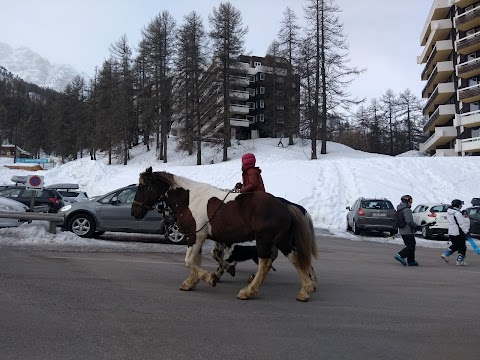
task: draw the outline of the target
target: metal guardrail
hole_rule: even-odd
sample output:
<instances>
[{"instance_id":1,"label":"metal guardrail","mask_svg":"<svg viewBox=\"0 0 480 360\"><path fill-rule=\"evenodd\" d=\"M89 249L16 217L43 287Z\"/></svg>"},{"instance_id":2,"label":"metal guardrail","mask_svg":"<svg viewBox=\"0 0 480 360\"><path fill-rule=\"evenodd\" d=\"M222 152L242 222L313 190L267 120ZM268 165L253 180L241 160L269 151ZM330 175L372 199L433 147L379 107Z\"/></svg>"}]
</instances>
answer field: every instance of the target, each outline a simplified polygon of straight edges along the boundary
<instances>
[{"instance_id":1,"label":"metal guardrail","mask_svg":"<svg viewBox=\"0 0 480 360\"><path fill-rule=\"evenodd\" d=\"M59 214L41 213L27 212L5 211L0 211L0 218L10 218L29 221L32 220L41 220L49 222L49 232L55 234L56 232L56 223L62 223L63 225L64 219L64 215Z\"/></svg>"}]
</instances>

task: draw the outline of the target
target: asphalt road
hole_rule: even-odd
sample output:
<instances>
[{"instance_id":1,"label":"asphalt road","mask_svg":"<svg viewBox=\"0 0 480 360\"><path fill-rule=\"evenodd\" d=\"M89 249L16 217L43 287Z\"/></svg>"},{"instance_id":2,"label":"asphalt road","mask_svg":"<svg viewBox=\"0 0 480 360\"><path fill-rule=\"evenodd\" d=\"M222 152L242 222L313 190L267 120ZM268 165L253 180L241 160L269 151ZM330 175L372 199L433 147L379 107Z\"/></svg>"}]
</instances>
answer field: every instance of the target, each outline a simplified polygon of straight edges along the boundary
<instances>
[{"instance_id":1,"label":"asphalt road","mask_svg":"<svg viewBox=\"0 0 480 360\"><path fill-rule=\"evenodd\" d=\"M480 315L480 257L470 254L470 266L464 268L443 262L438 248L417 248L418 268L401 266L392 256L400 249L398 245L353 241L330 237L319 236L320 257L315 266L319 281L318 290L306 304L294 300L300 286L297 274L286 258L280 255L275 264L276 272L270 273L255 299L246 301L237 300L236 295L255 268L253 262L238 264L236 278L226 275L215 289L201 282L195 291L183 292L177 289L187 275L182 254L152 253L87 253L18 250L9 248L0 248L0 360L57 359L292 359L447 359L480 360ZM214 263L207 255L204 259L205 267L214 270Z\"/></svg>"}]
</instances>

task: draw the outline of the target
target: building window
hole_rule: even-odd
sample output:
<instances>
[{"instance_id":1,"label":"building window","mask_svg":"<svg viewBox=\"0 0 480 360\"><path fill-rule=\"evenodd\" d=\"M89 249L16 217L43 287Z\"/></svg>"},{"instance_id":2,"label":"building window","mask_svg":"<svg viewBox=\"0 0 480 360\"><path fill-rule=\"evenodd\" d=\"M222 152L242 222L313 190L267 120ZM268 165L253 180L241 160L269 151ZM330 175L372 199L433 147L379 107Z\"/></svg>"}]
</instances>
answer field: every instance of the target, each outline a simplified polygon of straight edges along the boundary
<instances>
[{"instance_id":1,"label":"building window","mask_svg":"<svg viewBox=\"0 0 480 360\"><path fill-rule=\"evenodd\" d=\"M260 108L264 108L264 100L260 100L259 104Z\"/></svg>"},{"instance_id":2,"label":"building window","mask_svg":"<svg viewBox=\"0 0 480 360\"><path fill-rule=\"evenodd\" d=\"M259 91L259 90L257 87L255 90L255 94L258 95Z\"/></svg>"},{"instance_id":3,"label":"building window","mask_svg":"<svg viewBox=\"0 0 480 360\"><path fill-rule=\"evenodd\" d=\"M248 78L250 83L255 82L255 75L248 75Z\"/></svg>"},{"instance_id":4,"label":"building window","mask_svg":"<svg viewBox=\"0 0 480 360\"><path fill-rule=\"evenodd\" d=\"M249 88L247 89L250 96L254 96L255 94L255 89L251 88Z\"/></svg>"},{"instance_id":5,"label":"building window","mask_svg":"<svg viewBox=\"0 0 480 360\"><path fill-rule=\"evenodd\" d=\"M475 138L480 137L480 128L474 128L476 129L472 129L471 134L472 138Z\"/></svg>"},{"instance_id":6,"label":"building window","mask_svg":"<svg viewBox=\"0 0 480 360\"><path fill-rule=\"evenodd\" d=\"M254 66L256 67L257 66L261 66L261 62L254 62Z\"/></svg>"},{"instance_id":7,"label":"building window","mask_svg":"<svg viewBox=\"0 0 480 360\"><path fill-rule=\"evenodd\" d=\"M259 114L259 120L260 122L264 122L264 114Z\"/></svg>"},{"instance_id":8,"label":"building window","mask_svg":"<svg viewBox=\"0 0 480 360\"><path fill-rule=\"evenodd\" d=\"M277 82L280 83L284 83L285 79L283 77L279 76L277 78Z\"/></svg>"},{"instance_id":9,"label":"building window","mask_svg":"<svg viewBox=\"0 0 480 360\"><path fill-rule=\"evenodd\" d=\"M284 94L284 92L280 90L277 90L276 93L278 96L283 96Z\"/></svg>"},{"instance_id":10,"label":"building window","mask_svg":"<svg viewBox=\"0 0 480 360\"><path fill-rule=\"evenodd\" d=\"M255 107L255 103L253 102L247 102L246 105L249 106L250 109L254 109Z\"/></svg>"},{"instance_id":11,"label":"building window","mask_svg":"<svg viewBox=\"0 0 480 360\"><path fill-rule=\"evenodd\" d=\"M284 105L277 105L277 109L280 110L284 110Z\"/></svg>"},{"instance_id":12,"label":"building window","mask_svg":"<svg viewBox=\"0 0 480 360\"><path fill-rule=\"evenodd\" d=\"M259 76L260 80L265 80L265 74L264 73L260 73Z\"/></svg>"},{"instance_id":13,"label":"building window","mask_svg":"<svg viewBox=\"0 0 480 360\"><path fill-rule=\"evenodd\" d=\"M260 89L260 94L265 94L265 87L261 86Z\"/></svg>"},{"instance_id":14,"label":"building window","mask_svg":"<svg viewBox=\"0 0 480 360\"><path fill-rule=\"evenodd\" d=\"M294 82L292 82L291 85L292 88L296 88L296 83Z\"/></svg>"}]
</instances>

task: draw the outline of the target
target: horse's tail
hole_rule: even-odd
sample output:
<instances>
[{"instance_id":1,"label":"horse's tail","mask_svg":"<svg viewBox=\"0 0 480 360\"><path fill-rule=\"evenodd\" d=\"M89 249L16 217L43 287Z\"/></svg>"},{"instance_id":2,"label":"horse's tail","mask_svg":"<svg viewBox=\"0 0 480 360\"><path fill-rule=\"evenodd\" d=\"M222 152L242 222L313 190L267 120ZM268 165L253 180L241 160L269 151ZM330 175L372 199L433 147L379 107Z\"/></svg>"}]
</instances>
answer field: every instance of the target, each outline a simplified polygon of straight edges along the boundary
<instances>
[{"instance_id":1,"label":"horse's tail","mask_svg":"<svg viewBox=\"0 0 480 360\"><path fill-rule=\"evenodd\" d=\"M293 234L294 245L296 249L299 268L305 271L309 271L312 264L312 257L317 259L318 254L313 225L310 214L301 206L292 203L287 206L289 211L294 219Z\"/></svg>"}]
</instances>

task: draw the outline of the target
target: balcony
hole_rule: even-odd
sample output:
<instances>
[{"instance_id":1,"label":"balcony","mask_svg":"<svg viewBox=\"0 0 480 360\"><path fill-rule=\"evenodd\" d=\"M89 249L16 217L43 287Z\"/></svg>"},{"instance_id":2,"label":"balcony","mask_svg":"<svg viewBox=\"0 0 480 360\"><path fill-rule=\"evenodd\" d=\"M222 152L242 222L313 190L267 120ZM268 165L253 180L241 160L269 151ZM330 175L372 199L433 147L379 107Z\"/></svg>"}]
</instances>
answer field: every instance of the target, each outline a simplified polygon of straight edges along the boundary
<instances>
[{"instance_id":1,"label":"balcony","mask_svg":"<svg viewBox=\"0 0 480 360\"><path fill-rule=\"evenodd\" d=\"M458 139L455 145L455 151L458 152L480 152L480 137L474 137L476 138L462 139L463 140Z\"/></svg>"},{"instance_id":2,"label":"balcony","mask_svg":"<svg viewBox=\"0 0 480 360\"><path fill-rule=\"evenodd\" d=\"M438 62L430 75L426 84L422 92L422 98L428 98L428 94L432 92L436 85L440 83L444 83L452 74L454 70L453 61L446 61L442 62Z\"/></svg>"},{"instance_id":3,"label":"balcony","mask_svg":"<svg viewBox=\"0 0 480 360\"><path fill-rule=\"evenodd\" d=\"M445 145L455 138L456 138L457 134L457 129L453 126L448 126L446 127L436 127L433 135L422 144L422 151L429 151L441 145Z\"/></svg>"},{"instance_id":4,"label":"balcony","mask_svg":"<svg viewBox=\"0 0 480 360\"><path fill-rule=\"evenodd\" d=\"M480 74L480 58L477 58L457 65L457 76L461 78L469 78L477 75Z\"/></svg>"},{"instance_id":5,"label":"balcony","mask_svg":"<svg viewBox=\"0 0 480 360\"><path fill-rule=\"evenodd\" d=\"M467 55L476 51L480 50L480 32L478 32L463 38L456 41L456 49L458 53L465 55Z\"/></svg>"},{"instance_id":6,"label":"balcony","mask_svg":"<svg viewBox=\"0 0 480 360\"><path fill-rule=\"evenodd\" d=\"M478 111L473 111L468 113L458 114L456 116L454 121L454 125L457 126L463 126L467 128L475 127L480 126L480 110L476 110Z\"/></svg>"},{"instance_id":7,"label":"balcony","mask_svg":"<svg viewBox=\"0 0 480 360\"><path fill-rule=\"evenodd\" d=\"M235 104L231 104L233 105L230 105L230 113L235 114L241 114L245 115L249 113L250 109L250 107L246 105Z\"/></svg>"},{"instance_id":8,"label":"balcony","mask_svg":"<svg viewBox=\"0 0 480 360\"><path fill-rule=\"evenodd\" d=\"M434 156L437 157L448 157L457 156L455 149L436 149L435 152Z\"/></svg>"},{"instance_id":9,"label":"balcony","mask_svg":"<svg viewBox=\"0 0 480 360\"><path fill-rule=\"evenodd\" d=\"M250 123L250 121L246 119L242 118L230 118L230 124L231 126L242 127L249 127Z\"/></svg>"},{"instance_id":10,"label":"balcony","mask_svg":"<svg viewBox=\"0 0 480 360\"><path fill-rule=\"evenodd\" d=\"M460 15L455 18L455 25L458 30L465 31L476 27L480 25L480 7L476 7L476 8L470 10Z\"/></svg>"},{"instance_id":11,"label":"balcony","mask_svg":"<svg viewBox=\"0 0 480 360\"><path fill-rule=\"evenodd\" d=\"M239 86L246 87L249 85L249 80L247 76L230 76L230 81L232 86L234 84Z\"/></svg>"},{"instance_id":12,"label":"balcony","mask_svg":"<svg viewBox=\"0 0 480 360\"><path fill-rule=\"evenodd\" d=\"M438 42L426 58L422 56L417 57L417 64L426 63L424 70L422 74L422 79L426 79L433 70L438 62L446 61L451 53L453 52L453 45L451 40L443 40Z\"/></svg>"},{"instance_id":13,"label":"balcony","mask_svg":"<svg viewBox=\"0 0 480 360\"><path fill-rule=\"evenodd\" d=\"M455 5L459 7L464 8L473 4L479 0L456 0L455 3Z\"/></svg>"},{"instance_id":14,"label":"balcony","mask_svg":"<svg viewBox=\"0 0 480 360\"><path fill-rule=\"evenodd\" d=\"M230 90L229 93L230 98L237 100L241 100L245 101L249 99L249 95L250 96L248 91L234 90Z\"/></svg>"},{"instance_id":15,"label":"balcony","mask_svg":"<svg viewBox=\"0 0 480 360\"><path fill-rule=\"evenodd\" d=\"M429 132L434 131L435 127L442 125L446 123L455 117L455 104L447 104L445 105L439 105L437 109L434 112L429 118L423 129L425 133Z\"/></svg>"},{"instance_id":16,"label":"balcony","mask_svg":"<svg viewBox=\"0 0 480 360\"><path fill-rule=\"evenodd\" d=\"M423 30L421 35L420 42L421 46L425 45L431 32L431 22L436 20L443 19L447 19L451 5L449 0L438 0L433 3L430 12L428 16Z\"/></svg>"},{"instance_id":17,"label":"balcony","mask_svg":"<svg viewBox=\"0 0 480 360\"><path fill-rule=\"evenodd\" d=\"M477 85L470 86L465 88L459 89L458 94L458 100L463 102L470 103L475 102L480 100L480 84L475 84Z\"/></svg>"},{"instance_id":18,"label":"balcony","mask_svg":"<svg viewBox=\"0 0 480 360\"><path fill-rule=\"evenodd\" d=\"M430 96L423 110L423 114L426 115L434 110L435 106L439 104L445 104L452 96L455 92L454 82L450 82L448 83L442 83L438 84L433 92Z\"/></svg>"}]
</instances>

